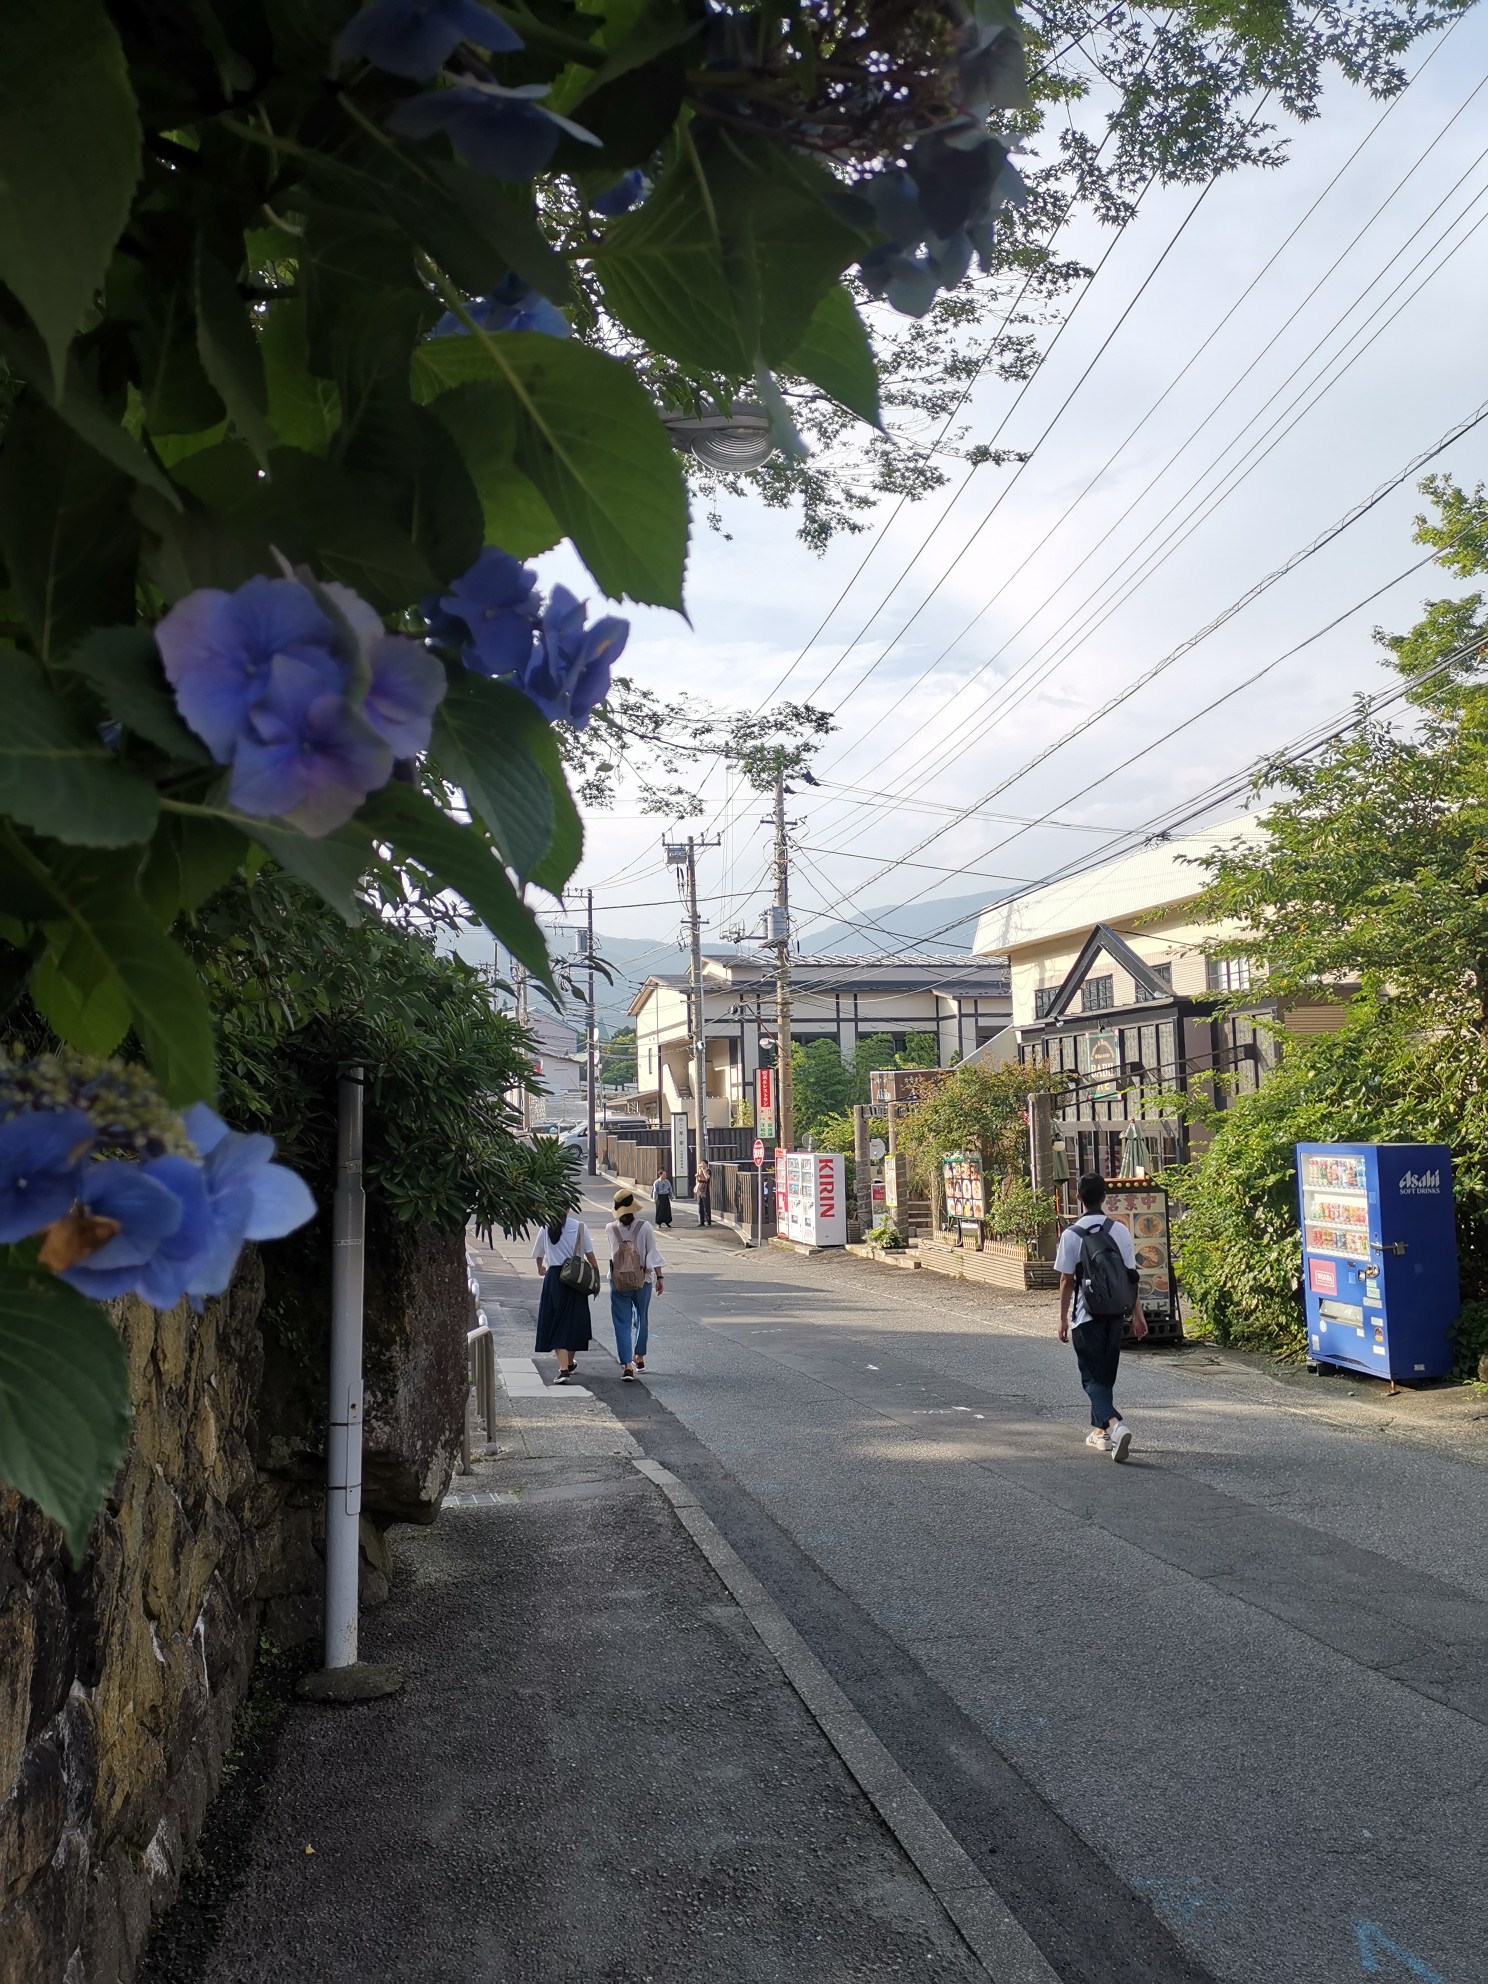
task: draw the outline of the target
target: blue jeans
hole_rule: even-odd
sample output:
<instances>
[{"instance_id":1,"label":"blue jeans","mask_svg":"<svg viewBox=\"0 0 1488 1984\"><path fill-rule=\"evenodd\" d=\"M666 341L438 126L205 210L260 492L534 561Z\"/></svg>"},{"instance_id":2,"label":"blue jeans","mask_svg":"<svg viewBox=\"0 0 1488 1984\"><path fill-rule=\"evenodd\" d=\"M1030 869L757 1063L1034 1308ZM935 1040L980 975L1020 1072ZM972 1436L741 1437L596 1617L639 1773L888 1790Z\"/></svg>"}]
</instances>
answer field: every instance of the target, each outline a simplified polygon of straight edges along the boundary
<instances>
[{"instance_id":1,"label":"blue jeans","mask_svg":"<svg viewBox=\"0 0 1488 1984\"><path fill-rule=\"evenodd\" d=\"M648 1312L653 1286L648 1282L635 1291L618 1291L612 1285L610 1291L611 1316L615 1334L617 1355L622 1366L630 1364L635 1356L645 1357L648 1340Z\"/></svg>"},{"instance_id":2,"label":"blue jeans","mask_svg":"<svg viewBox=\"0 0 1488 1984\"><path fill-rule=\"evenodd\" d=\"M1104 1430L1118 1415L1113 1396L1117 1374L1122 1337L1126 1319L1118 1316L1093 1318L1074 1327L1071 1334L1083 1387L1090 1401L1092 1426Z\"/></svg>"}]
</instances>

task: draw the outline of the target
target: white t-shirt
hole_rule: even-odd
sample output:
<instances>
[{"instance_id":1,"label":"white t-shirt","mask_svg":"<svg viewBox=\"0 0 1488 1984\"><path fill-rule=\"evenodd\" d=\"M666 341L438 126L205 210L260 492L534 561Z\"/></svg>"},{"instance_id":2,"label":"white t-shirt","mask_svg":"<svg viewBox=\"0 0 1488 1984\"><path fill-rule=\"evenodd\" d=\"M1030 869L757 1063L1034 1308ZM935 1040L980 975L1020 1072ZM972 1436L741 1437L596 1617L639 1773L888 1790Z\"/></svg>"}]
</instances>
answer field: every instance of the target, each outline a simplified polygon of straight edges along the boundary
<instances>
[{"instance_id":1,"label":"white t-shirt","mask_svg":"<svg viewBox=\"0 0 1488 1984\"><path fill-rule=\"evenodd\" d=\"M622 1242L627 1239L634 1241L646 1272L647 1284L654 1284L656 1270L665 1266L664 1260L659 1251L654 1227L648 1220L638 1218L627 1228L617 1219L610 1222L606 1229L609 1256L613 1274L613 1260Z\"/></svg>"},{"instance_id":2,"label":"white t-shirt","mask_svg":"<svg viewBox=\"0 0 1488 1984\"><path fill-rule=\"evenodd\" d=\"M586 1256L594 1250L587 1228L574 1214L566 1217L561 1237L556 1242L551 1240L547 1226L540 1226L531 1251L531 1257L546 1268L562 1265L574 1255Z\"/></svg>"},{"instance_id":3,"label":"white t-shirt","mask_svg":"<svg viewBox=\"0 0 1488 1984\"><path fill-rule=\"evenodd\" d=\"M1059 1273L1075 1275L1081 1259L1080 1232L1094 1232L1109 1215L1102 1213L1087 1213L1064 1230L1059 1239L1054 1265ZM1122 1222L1112 1218L1111 1235L1127 1268L1135 1272L1136 1264L1132 1236L1128 1227ZM1077 1281L1071 1315L1071 1328L1089 1320L1089 1312L1085 1305L1083 1282Z\"/></svg>"}]
</instances>

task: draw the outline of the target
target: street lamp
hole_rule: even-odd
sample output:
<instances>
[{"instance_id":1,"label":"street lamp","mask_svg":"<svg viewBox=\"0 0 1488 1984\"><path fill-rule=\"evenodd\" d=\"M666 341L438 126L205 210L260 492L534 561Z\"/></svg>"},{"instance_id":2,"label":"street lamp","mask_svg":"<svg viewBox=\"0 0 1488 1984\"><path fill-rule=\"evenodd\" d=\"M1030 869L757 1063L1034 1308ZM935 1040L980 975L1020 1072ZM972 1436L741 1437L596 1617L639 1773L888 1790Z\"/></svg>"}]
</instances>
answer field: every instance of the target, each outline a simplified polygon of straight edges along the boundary
<instances>
[{"instance_id":1,"label":"street lamp","mask_svg":"<svg viewBox=\"0 0 1488 1984\"><path fill-rule=\"evenodd\" d=\"M662 413L674 447L693 456L714 469L742 473L761 467L775 451L767 413L757 405L740 402L730 409L692 417Z\"/></svg>"}]
</instances>

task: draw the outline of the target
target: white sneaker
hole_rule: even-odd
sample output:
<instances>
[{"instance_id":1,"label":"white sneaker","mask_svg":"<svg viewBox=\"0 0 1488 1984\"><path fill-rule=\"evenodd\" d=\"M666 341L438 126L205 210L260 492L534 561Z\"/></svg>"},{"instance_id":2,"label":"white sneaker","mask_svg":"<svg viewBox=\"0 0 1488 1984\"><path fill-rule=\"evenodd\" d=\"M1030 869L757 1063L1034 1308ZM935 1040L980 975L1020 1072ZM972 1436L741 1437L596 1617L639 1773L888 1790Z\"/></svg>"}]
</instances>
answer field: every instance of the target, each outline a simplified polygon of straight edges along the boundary
<instances>
[{"instance_id":1,"label":"white sneaker","mask_svg":"<svg viewBox=\"0 0 1488 1984\"><path fill-rule=\"evenodd\" d=\"M1132 1443L1132 1433L1124 1421L1119 1422L1114 1435L1108 1442L1114 1462L1125 1462L1128 1458Z\"/></svg>"},{"instance_id":2,"label":"white sneaker","mask_svg":"<svg viewBox=\"0 0 1488 1984\"><path fill-rule=\"evenodd\" d=\"M1113 1444L1104 1429L1093 1428L1088 1435L1085 1442L1087 1446L1105 1452L1110 1452Z\"/></svg>"}]
</instances>

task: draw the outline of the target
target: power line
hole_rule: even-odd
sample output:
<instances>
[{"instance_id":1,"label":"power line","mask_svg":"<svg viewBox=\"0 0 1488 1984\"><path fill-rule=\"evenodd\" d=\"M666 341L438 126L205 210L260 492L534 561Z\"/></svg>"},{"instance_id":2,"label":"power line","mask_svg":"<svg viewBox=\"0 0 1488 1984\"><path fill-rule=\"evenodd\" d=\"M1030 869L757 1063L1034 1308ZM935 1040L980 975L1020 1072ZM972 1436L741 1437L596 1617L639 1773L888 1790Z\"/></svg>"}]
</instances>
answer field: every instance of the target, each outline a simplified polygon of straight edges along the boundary
<instances>
[{"instance_id":1,"label":"power line","mask_svg":"<svg viewBox=\"0 0 1488 1984\"><path fill-rule=\"evenodd\" d=\"M947 823L910 848L901 860L916 855L1086 732L1161 675L1301 565L1342 535L1425 465L1488 418L1488 402L1484 403L1321 533L1254 584L1209 621L1124 688ZM881 880L899 864L891 861L874 880ZM848 898L845 892L832 909Z\"/></svg>"},{"instance_id":2,"label":"power line","mask_svg":"<svg viewBox=\"0 0 1488 1984\"><path fill-rule=\"evenodd\" d=\"M1115 595L1101 605L1095 605L1101 590L1115 573L1111 574L1097 586L1081 605L1073 609L1060 624L1004 682L1000 684L991 701L986 705L962 740L951 762L976 746L998 720L1003 719L1021 704L1069 658L1115 612L1126 603L1181 544L1207 521L1240 484L1298 423L1295 419L1283 427L1283 423L1307 393L1313 392L1313 397L1302 418L1342 378L1344 374L1383 333L1401 312L1419 293L1419 289L1411 293L1389 316L1371 319L1373 327L1368 337L1337 371L1332 379L1320 385L1318 381L1323 378L1330 366L1337 364L1342 355L1342 350L1324 364L1322 373L1315 376L1272 423L1251 445L1246 454L1226 473L1231 479L1229 488L1219 485L1202 499L1198 509L1192 513L1150 552L1134 572L1130 571L1122 578ZM898 789L892 789L884 796L896 799L915 790L916 782L913 778L915 767L933 759L930 771L926 776L940 776L947 761L932 744L901 769L900 778L905 781L902 794ZM1116 570L1123 570L1135 550L1139 550L1166 518L1178 508L1235 444L1233 439L1179 498L1175 501L1158 521L1126 556ZM1488 211L1481 215L1468 232L1447 254L1426 279L1430 281L1488 220ZM1086 617L1035 670L1040 654L1045 654L1052 642L1056 642L1061 632L1075 621L1079 621L1082 614ZM1459 224L1472 205L1482 198L1486 187L1475 194L1467 209L1453 220L1432 245L1433 250L1451 229ZM1394 296L1425 259L1424 254L1388 295ZM994 654L971 681L979 678L998 656ZM887 761L886 757L870 766L865 776ZM1270 404L1289 381L1285 381L1265 404ZM1362 295L1343 315L1347 317L1362 299ZM1255 453L1269 437L1273 437L1260 454ZM1299 365L1288 378L1295 377L1296 371L1301 369ZM943 715L949 704L943 706L939 714ZM1319 347L1315 344L1309 358ZM927 780L923 778L917 782L923 785ZM1482 156L1488 156L1488 146L1486 148ZM1325 342L1330 331L1319 343ZM1008 640L1016 638L1015 632ZM1029 619L1038 617L1036 612ZM1360 335L1357 330L1352 337ZM1025 620L1024 627L1031 623ZM962 687L972 686L970 682Z\"/></svg>"}]
</instances>

